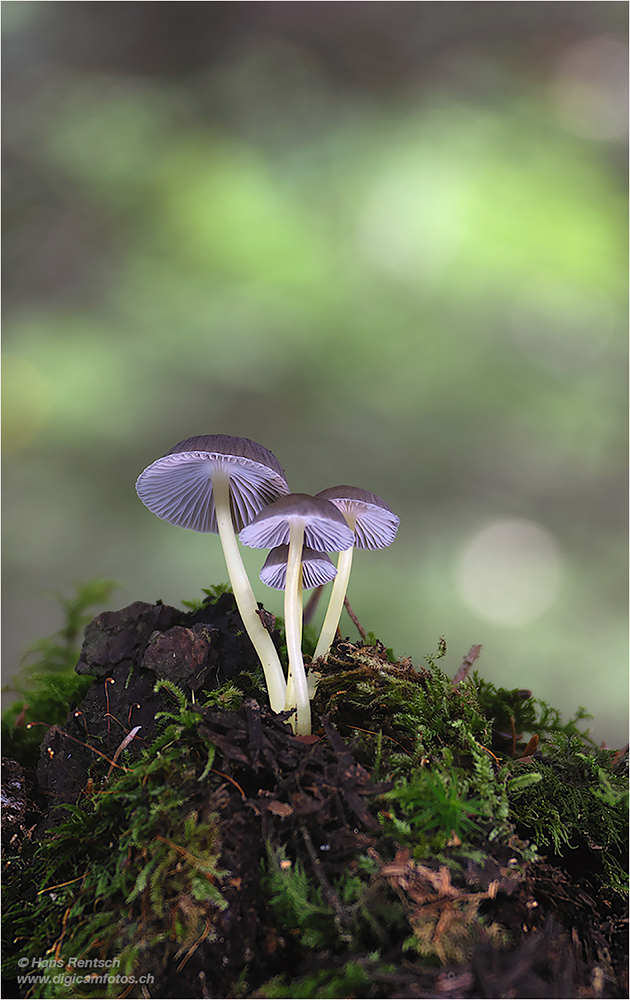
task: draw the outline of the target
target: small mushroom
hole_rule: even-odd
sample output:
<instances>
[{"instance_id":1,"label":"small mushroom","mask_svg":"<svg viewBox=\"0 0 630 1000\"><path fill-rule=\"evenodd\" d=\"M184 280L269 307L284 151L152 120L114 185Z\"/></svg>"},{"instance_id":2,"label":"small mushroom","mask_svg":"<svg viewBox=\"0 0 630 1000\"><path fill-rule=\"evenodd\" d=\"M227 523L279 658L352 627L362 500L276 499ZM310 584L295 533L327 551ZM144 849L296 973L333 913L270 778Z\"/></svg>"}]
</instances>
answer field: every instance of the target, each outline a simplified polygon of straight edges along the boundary
<instances>
[{"instance_id":1,"label":"small mushroom","mask_svg":"<svg viewBox=\"0 0 630 1000\"><path fill-rule=\"evenodd\" d=\"M304 545L301 558L302 576L298 592L300 622L304 621L302 610L302 590L321 587L336 577L337 571L332 561L326 553L316 551ZM289 547L286 543L271 550L258 576L267 586L280 590L285 590ZM291 708L295 703L295 694L292 674L290 673L287 686L286 705ZM309 672L307 679L309 699L313 697L316 689L316 681L313 673Z\"/></svg>"},{"instance_id":2,"label":"small mushroom","mask_svg":"<svg viewBox=\"0 0 630 1000\"><path fill-rule=\"evenodd\" d=\"M219 533L234 595L243 623L258 654L265 673L271 707L274 712L283 711L286 694L286 684L279 658L271 637L260 621L257 603L238 548L235 531L242 529L268 504L289 492L284 472L274 455L264 447L248 439L224 435L195 436L182 441L141 473L136 483L136 490L141 500L154 514L170 523L197 531Z\"/></svg>"},{"instance_id":3,"label":"small mushroom","mask_svg":"<svg viewBox=\"0 0 630 1000\"><path fill-rule=\"evenodd\" d=\"M302 552L301 560L302 568L302 589L311 589L325 584L333 580L337 572L333 562L326 553L316 551L304 545ZM271 550L259 574L261 581L271 588L284 591L286 583L289 546L285 544Z\"/></svg>"},{"instance_id":4,"label":"small mushroom","mask_svg":"<svg viewBox=\"0 0 630 1000\"><path fill-rule=\"evenodd\" d=\"M265 507L251 522L242 529L239 536L243 544L258 548L272 548L288 544L288 551L285 592L285 624L289 665L289 676L287 686L287 708L296 707L296 732L303 735L310 733L310 708L308 687L301 650L302 616L301 586L302 582L301 560L304 545L319 552L341 551L352 546L355 534L348 526L342 513L328 500L303 494L290 494Z\"/></svg>"},{"instance_id":5,"label":"small mushroom","mask_svg":"<svg viewBox=\"0 0 630 1000\"><path fill-rule=\"evenodd\" d=\"M320 491L316 496L326 499L337 507L342 513L347 523L354 531L354 547L372 549L386 547L394 541L400 520L383 499L373 493L351 486L338 486ZM340 552L336 576L330 598L329 604L313 659L327 656L339 622L348 585L354 549L351 547Z\"/></svg>"}]
</instances>

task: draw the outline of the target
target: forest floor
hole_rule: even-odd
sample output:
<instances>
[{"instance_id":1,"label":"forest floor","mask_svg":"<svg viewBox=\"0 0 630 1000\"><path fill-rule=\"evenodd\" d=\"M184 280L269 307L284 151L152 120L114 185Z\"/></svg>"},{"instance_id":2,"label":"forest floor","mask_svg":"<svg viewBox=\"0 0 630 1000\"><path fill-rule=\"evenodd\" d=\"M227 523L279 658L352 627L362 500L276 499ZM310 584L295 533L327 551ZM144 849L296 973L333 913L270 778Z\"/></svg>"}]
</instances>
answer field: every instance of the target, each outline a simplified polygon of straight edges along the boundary
<instances>
[{"instance_id":1,"label":"forest floor","mask_svg":"<svg viewBox=\"0 0 630 1000\"><path fill-rule=\"evenodd\" d=\"M496 689L472 670L480 648L474 646L452 680L439 669L440 650L420 668L395 658L376 638L337 641L327 662L317 661L319 684L313 704L313 736L295 737L286 718L267 709L262 676L230 594L218 590L191 611L138 602L118 612L105 612L88 625L76 670L52 672L29 694L28 715L19 703L4 733L5 995L14 997L333 998L628 997L627 896L623 890L627 839L627 753L595 746L574 719L568 723L528 691ZM54 695L63 711L50 727L32 713L48 712ZM281 631L271 631L281 649Z\"/></svg>"}]
</instances>

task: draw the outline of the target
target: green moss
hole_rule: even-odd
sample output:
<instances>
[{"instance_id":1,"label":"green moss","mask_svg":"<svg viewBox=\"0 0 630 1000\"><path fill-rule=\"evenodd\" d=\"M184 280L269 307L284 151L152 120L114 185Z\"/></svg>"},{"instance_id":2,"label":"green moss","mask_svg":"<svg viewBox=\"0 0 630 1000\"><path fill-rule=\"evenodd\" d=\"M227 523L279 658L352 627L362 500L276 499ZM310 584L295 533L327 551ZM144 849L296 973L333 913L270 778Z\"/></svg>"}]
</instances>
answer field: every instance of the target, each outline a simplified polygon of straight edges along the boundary
<instances>
[{"instance_id":1,"label":"green moss","mask_svg":"<svg viewBox=\"0 0 630 1000\"><path fill-rule=\"evenodd\" d=\"M390 652L375 639L362 644L338 643L320 674L313 719L329 718L353 754L353 765L381 784L370 799L373 822L347 866L327 871L325 853L312 845L305 821L293 818L291 827L267 822L266 854L254 857L257 891L262 892L269 954L281 938L292 973L269 975L270 964L240 963L229 995L280 997L388 996L388 966L381 958L395 939L398 965L417 955L429 967L469 962L478 943L507 948L511 939L506 926L483 912L499 886L509 895L539 851L550 849L566 864L579 848L607 892L625 892L624 839L627 834L627 787L614 753L597 747L578 727L583 712L565 724L557 711L526 692L496 688L475 674L456 686L438 666L443 647L418 671L408 661L390 662ZM262 676L244 671L211 692L197 692L195 703L171 680L156 681L166 707L158 713L159 733L139 757L124 749L113 773L101 757L93 768L93 782L67 810L67 818L41 843L28 839L5 855L6 974L15 975L18 956L92 959L117 956L120 974L178 969L203 941L219 941L224 913L229 924L235 882L223 857L226 831L218 788L231 778L213 765L220 751L199 721L202 708L224 709L239 725ZM62 983L34 986L31 997L78 997L94 995L89 989ZM253 810L234 821L246 824L258 808L258 774L246 773L240 793ZM51 679L65 676L60 671L38 671L32 690L33 700L49 697ZM98 995L119 996L120 987L111 983ZM527 733L539 737L536 757ZM296 968L312 970L293 979Z\"/></svg>"},{"instance_id":2,"label":"green moss","mask_svg":"<svg viewBox=\"0 0 630 1000\"><path fill-rule=\"evenodd\" d=\"M557 710L525 691L500 689L480 678L476 672L456 688L436 663L443 651L427 658L431 670L410 671L405 663L390 665L385 648L373 644L336 647L321 677L316 702L320 712L349 727L378 778L394 778L395 786L385 797L381 817L386 829L404 843L413 843L415 857L441 850L452 836L472 845L482 832L490 840L509 839L516 829L541 848L551 847L561 856L587 842L597 854L601 882L618 892L623 884L621 852L627 832L627 780L613 768L614 751L600 750L578 724L589 717L582 707L566 724ZM536 757L519 760L532 734L538 738ZM370 719L370 730L352 724L353 718Z\"/></svg>"},{"instance_id":3,"label":"green moss","mask_svg":"<svg viewBox=\"0 0 630 1000\"><path fill-rule=\"evenodd\" d=\"M561 732L544 744L543 760L534 760L518 765L527 775L540 777L537 785L516 789L511 798L510 818L533 837L542 848L550 847L560 856L584 846L602 861L599 876L602 883L618 891L627 891L625 881L621 882L621 863L626 855L628 815L628 786L626 776L614 770L614 752L590 746L577 736Z\"/></svg>"},{"instance_id":4,"label":"green moss","mask_svg":"<svg viewBox=\"0 0 630 1000\"><path fill-rule=\"evenodd\" d=\"M388 970L374 961L367 963L351 961L346 963L339 969L327 969L303 976L288 982L286 976L278 976L266 983L259 992L260 996L267 998L277 998L281 1000L295 998L322 1000L364 995L366 987L371 983L377 970Z\"/></svg>"},{"instance_id":5,"label":"green moss","mask_svg":"<svg viewBox=\"0 0 630 1000\"><path fill-rule=\"evenodd\" d=\"M523 744L523 734L536 734L540 738L559 733L576 736L582 740L592 744L588 732L578 728L578 723L593 718L581 705L574 717L564 724L560 712L545 702L536 698L528 690L498 688L493 684L486 681L475 671L472 680L480 708L495 730L516 739L516 746Z\"/></svg>"},{"instance_id":6,"label":"green moss","mask_svg":"<svg viewBox=\"0 0 630 1000\"><path fill-rule=\"evenodd\" d=\"M179 690L167 680L157 682L172 692L177 708L167 715L171 721L141 757L107 781L103 778L75 805L66 805L69 815L37 849L22 853L23 866L14 885L34 878L39 886L34 898L14 898L5 918L22 956L38 958L53 951L56 959L67 966L71 957L86 961L114 956L121 962L116 971L123 975L131 974L141 961L143 970L159 970L169 958L176 962L203 936L211 935L217 916L227 905L221 893L221 881L225 874L218 866L221 844L216 813L211 811L199 780L210 769L214 747L204 743L195 732L196 716ZM77 997L91 995L80 988L49 984L33 988L33 997ZM99 996L118 997L120 987L111 983ZM13 972L10 959L7 972Z\"/></svg>"},{"instance_id":7,"label":"green moss","mask_svg":"<svg viewBox=\"0 0 630 1000\"><path fill-rule=\"evenodd\" d=\"M321 713L351 724L351 715L370 720L370 730L355 727L358 737L363 733L373 737L380 731L385 737L380 744L379 771L388 770L395 774L408 769L411 760L418 764L422 757L442 756L444 751L457 755L467 753L471 742L490 743L490 726L479 705L475 688L469 683L455 690L450 680L436 665L431 672L426 670L415 671L409 663L390 664L384 647L377 648L373 645L351 647L347 643L341 660L337 651L331 656L318 685L316 704ZM366 745L373 746L373 739L365 739Z\"/></svg>"},{"instance_id":8,"label":"green moss","mask_svg":"<svg viewBox=\"0 0 630 1000\"><path fill-rule=\"evenodd\" d=\"M473 815L485 813L484 802L469 796L471 782L460 776L453 769L441 768L435 771L417 770L411 779L402 779L385 798L397 802L405 819L396 821L395 828L408 841L435 832L449 838L454 835L460 839L480 828L472 819Z\"/></svg>"},{"instance_id":9,"label":"green moss","mask_svg":"<svg viewBox=\"0 0 630 1000\"><path fill-rule=\"evenodd\" d=\"M321 887L313 886L303 864L298 859L295 863L289 860L285 848L275 848L268 842L267 847L268 862L263 871L263 878L269 892L269 902L280 925L290 933L298 933L304 947L308 949L321 949L330 944L337 933L334 922L330 920L331 912L330 906L323 900Z\"/></svg>"}]
</instances>

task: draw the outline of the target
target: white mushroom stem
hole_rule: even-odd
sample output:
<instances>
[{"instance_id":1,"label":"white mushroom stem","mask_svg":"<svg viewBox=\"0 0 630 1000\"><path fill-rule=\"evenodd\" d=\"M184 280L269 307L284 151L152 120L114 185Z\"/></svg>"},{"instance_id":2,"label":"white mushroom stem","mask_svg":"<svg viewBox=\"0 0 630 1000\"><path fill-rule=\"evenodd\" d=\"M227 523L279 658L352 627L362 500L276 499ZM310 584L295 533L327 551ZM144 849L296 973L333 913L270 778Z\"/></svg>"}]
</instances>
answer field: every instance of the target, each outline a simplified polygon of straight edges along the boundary
<instances>
[{"instance_id":1,"label":"white mushroom stem","mask_svg":"<svg viewBox=\"0 0 630 1000\"><path fill-rule=\"evenodd\" d=\"M304 538L304 521L300 518L292 518L290 522L290 532L284 605L285 615L285 629L289 667L289 679L287 685L287 699L286 708L290 709L295 705L297 718L295 727L297 735L308 735L311 731L310 702L301 646L302 636L302 553Z\"/></svg>"},{"instance_id":2,"label":"white mushroom stem","mask_svg":"<svg viewBox=\"0 0 630 1000\"><path fill-rule=\"evenodd\" d=\"M328 607L316 648L313 655L313 662L320 657L326 657L334 638L342 612L347 591L352 564L354 548L353 547L339 553L337 569L337 574L334 580Z\"/></svg>"},{"instance_id":3,"label":"white mushroom stem","mask_svg":"<svg viewBox=\"0 0 630 1000\"><path fill-rule=\"evenodd\" d=\"M238 548L230 507L230 494L229 475L217 472L213 476L213 490L217 525L229 576L237 606L245 628L258 655L265 674L271 708L276 713L284 711L286 683L277 652L269 633L263 626L258 613L258 606Z\"/></svg>"},{"instance_id":4,"label":"white mushroom stem","mask_svg":"<svg viewBox=\"0 0 630 1000\"><path fill-rule=\"evenodd\" d=\"M350 548L339 553L336 578L335 577L327 611L317 645L313 655L313 662L320 657L326 657L334 638L342 612L347 591L352 564L354 547ZM354 531L356 523L356 515L349 511L343 511L344 517L349 527Z\"/></svg>"}]
</instances>

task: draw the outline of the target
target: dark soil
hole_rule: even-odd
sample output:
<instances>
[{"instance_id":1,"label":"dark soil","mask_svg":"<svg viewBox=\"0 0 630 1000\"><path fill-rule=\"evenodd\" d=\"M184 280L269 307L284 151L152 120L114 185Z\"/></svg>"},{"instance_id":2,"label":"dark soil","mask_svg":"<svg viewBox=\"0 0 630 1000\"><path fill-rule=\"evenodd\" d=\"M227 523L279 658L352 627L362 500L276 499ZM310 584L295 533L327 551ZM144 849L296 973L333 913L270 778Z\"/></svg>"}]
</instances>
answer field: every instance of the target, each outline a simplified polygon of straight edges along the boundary
<instances>
[{"instance_id":1,"label":"dark soil","mask_svg":"<svg viewBox=\"0 0 630 1000\"><path fill-rule=\"evenodd\" d=\"M350 736L351 727L370 725L365 719L315 717L313 737L295 737L286 721L265 708L265 695L256 689L257 661L229 594L193 613L138 602L121 611L102 614L87 628L77 671L96 678L81 704L45 734L36 771L12 760L4 761L6 799L3 832L5 846L13 853L51 836L50 829L67 817L62 803L80 803L100 788L123 739L135 727L142 726L127 749L133 761L160 731L159 712L174 711L173 695L166 687L154 692L156 678L166 678L186 694L198 716L198 735L217 749L207 777L191 782L190 806L201 817L218 814L220 892L227 906L205 910L207 930L181 957L177 943L146 946L141 969L155 976L153 985L110 995L166 998L306 996L303 977L333 985L317 995L386 998L473 997L556 998L627 997L627 913L621 896L598 888L587 854L576 865L563 856L518 865L511 844L480 840L480 858L458 853L458 837L449 847L451 860L459 860L459 876L437 858L414 859L409 849L384 832L379 818L379 797L393 783L373 779L364 751ZM269 900L272 894L263 873L277 866L305 872L313 893L322 905L317 946ZM248 689L238 711L201 703L202 695L237 675ZM338 888L343 877L359 871L359 858L371 859L361 908L374 916L359 918L356 904L345 901ZM428 926L432 953L427 959L402 945L414 934L422 935ZM349 960L366 974L359 992L353 992L342 975ZM299 979L294 992L266 993L265 984L279 975L287 986ZM21 875L23 898L33 900L40 887L28 883L28 870ZM5 984L5 996L27 996L15 980ZM465 943L471 921L475 926L474 946ZM93 990L59 995L110 996ZM125 937L124 923L118 930L119 946ZM171 919L171 939L178 935Z\"/></svg>"}]
</instances>

